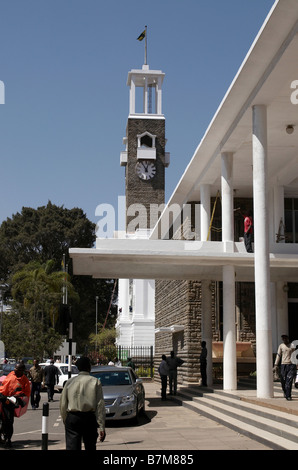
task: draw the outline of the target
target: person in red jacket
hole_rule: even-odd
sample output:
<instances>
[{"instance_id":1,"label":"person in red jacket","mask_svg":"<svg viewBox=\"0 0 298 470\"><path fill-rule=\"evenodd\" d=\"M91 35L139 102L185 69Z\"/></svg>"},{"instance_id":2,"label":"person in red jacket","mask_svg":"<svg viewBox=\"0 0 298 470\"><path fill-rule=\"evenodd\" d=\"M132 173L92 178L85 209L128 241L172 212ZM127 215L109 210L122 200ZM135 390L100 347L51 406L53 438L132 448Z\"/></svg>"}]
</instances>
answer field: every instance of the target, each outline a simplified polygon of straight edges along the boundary
<instances>
[{"instance_id":1,"label":"person in red jacket","mask_svg":"<svg viewBox=\"0 0 298 470\"><path fill-rule=\"evenodd\" d=\"M249 211L245 214L244 219L244 239L245 245L247 252L251 253L253 252L252 245L253 224L252 214L252 213L253 212Z\"/></svg>"},{"instance_id":2,"label":"person in red jacket","mask_svg":"<svg viewBox=\"0 0 298 470\"><path fill-rule=\"evenodd\" d=\"M239 211L242 216L244 219L244 241L245 247L247 252L252 253L253 253L252 243L253 233L253 222L252 211L248 210L243 213L240 208L238 208L234 210L236 211L234 212Z\"/></svg>"},{"instance_id":3,"label":"person in red jacket","mask_svg":"<svg viewBox=\"0 0 298 470\"><path fill-rule=\"evenodd\" d=\"M0 400L2 405L5 423L4 429L5 445L7 447L11 447L11 440L13 433L14 413L16 406L24 406L25 402L24 401L25 398L29 399L31 391L30 383L24 372L25 372L25 366L21 363L17 363L14 370L7 376L0 388Z\"/></svg>"}]
</instances>

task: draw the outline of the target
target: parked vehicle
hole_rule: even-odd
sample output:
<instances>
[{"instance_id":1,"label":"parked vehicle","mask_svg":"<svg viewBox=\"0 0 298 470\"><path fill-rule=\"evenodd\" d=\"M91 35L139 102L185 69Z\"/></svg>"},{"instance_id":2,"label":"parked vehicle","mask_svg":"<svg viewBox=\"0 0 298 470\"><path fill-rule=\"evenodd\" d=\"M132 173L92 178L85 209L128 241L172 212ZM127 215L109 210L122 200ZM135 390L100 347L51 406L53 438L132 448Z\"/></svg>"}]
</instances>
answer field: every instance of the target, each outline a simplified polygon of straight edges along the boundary
<instances>
[{"instance_id":1,"label":"parked vehicle","mask_svg":"<svg viewBox=\"0 0 298 470\"><path fill-rule=\"evenodd\" d=\"M57 384L55 388L59 390L57 391L62 391L65 384L68 379L68 364L66 363L54 363L58 370L59 377L59 381L58 386ZM78 375L79 372L76 366L72 365L71 367L72 377ZM40 366L43 368L50 365L49 363L40 363Z\"/></svg>"},{"instance_id":2,"label":"parked vehicle","mask_svg":"<svg viewBox=\"0 0 298 470\"><path fill-rule=\"evenodd\" d=\"M15 364L7 363L5 364L1 364L0 373L0 385L1 385L5 377L11 372L15 370Z\"/></svg>"},{"instance_id":3,"label":"parked vehicle","mask_svg":"<svg viewBox=\"0 0 298 470\"><path fill-rule=\"evenodd\" d=\"M133 369L129 367L103 366L97 366L91 368L91 374L99 379L100 379L102 385L106 411L106 420L115 420L134 419L137 421L140 413L145 412L145 392L142 379L138 378Z\"/></svg>"}]
</instances>

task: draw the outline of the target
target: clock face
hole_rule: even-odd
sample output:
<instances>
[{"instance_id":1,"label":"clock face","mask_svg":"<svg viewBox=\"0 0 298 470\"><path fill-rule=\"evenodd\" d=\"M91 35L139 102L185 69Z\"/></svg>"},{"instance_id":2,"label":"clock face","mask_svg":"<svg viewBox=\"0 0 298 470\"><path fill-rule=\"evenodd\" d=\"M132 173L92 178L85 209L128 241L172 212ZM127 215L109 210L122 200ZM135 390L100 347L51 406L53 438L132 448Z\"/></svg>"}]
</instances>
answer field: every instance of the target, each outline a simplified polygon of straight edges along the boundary
<instances>
[{"instance_id":1,"label":"clock face","mask_svg":"<svg viewBox=\"0 0 298 470\"><path fill-rule=\"evenodd\" d=\"M155 176L156 172L156 167L154 163L150 161L146 160L142 160L137 163L136 168L136 172L140 179L145 180L149 180L153 178Z\"/></svg>"}]
</instances>

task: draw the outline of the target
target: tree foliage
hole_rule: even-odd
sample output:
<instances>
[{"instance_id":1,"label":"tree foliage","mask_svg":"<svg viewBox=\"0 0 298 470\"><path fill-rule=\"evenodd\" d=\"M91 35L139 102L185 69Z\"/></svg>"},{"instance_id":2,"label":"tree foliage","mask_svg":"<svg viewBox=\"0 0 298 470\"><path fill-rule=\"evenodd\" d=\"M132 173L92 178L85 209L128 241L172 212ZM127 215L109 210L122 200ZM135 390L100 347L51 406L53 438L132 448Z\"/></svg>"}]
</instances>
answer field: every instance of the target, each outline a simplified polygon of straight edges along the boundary
<instances>
[{"instance_id":1,"label":"tree foliage","mask_svg":"<svg viewBox=\"0 0 298 470\"><path fill-rule=\"evenodd\" d=\"M11 357L20 358L26 356L40 358L52 356L54 351L58 349L62 343L63 337L51 327L45 328L41 321L35 321L30 312L26 311L22 309L17 311L13 309L10 314L4 316L2 337L5 345L7 354Z\"/></svg>"},{"instance_id":2,"label":"tree foliage","mask_svg":"<svg viewBox=\"0 0 298 470\"><path fill-rule=\"evenodd\" d=\"M53 271L54 261L49 261L42 265L36 261L26 264L23 269L16 272L12 277L11 283L12 303L12 312L6 316L5 326L3 336L4 344L9 345L9 351L11 355L19 357L25 355L40 357L53 354L63 342L63 338L55 328L58 317L59 308L64 286L68 289L69 297L75 302L79 301L78 296L69 280L63 271ZM13 328L14 334L12 337L10 329L12 324L17 325L17 328Z\"/></svg>"},{"instance_id":3,"label":"tree foliage","mask_svg":"<svg viewBox=\"0 0 298 470\"><path fill-rule=\"evenodd\" d=\"M105 346L110 346L114 345L117 334L116 335L116 330L115 328L112 328L108 329L102 329L96 334L91 332L90 339L91 344L96 345L96 347L101 348Z\"/></svg>"},{"instance_id":4,"label":"tree foliage","mask_svg":"<svg viewBox=\"0 0 298 470\"><path fill-rule=\"evenodd\" d=\"M98 321L103 321L107 313L113 290L113 281L108 280L94 279L90 276L74 276L72 270L72 261L69 256L69 248L76 247L90 248L94 246L95 238L95 224L88 220L82 209L76 208L68 209L49 203L45 206L35 209L27 207L2 223L0 227L0 283L7 286L4 296L6 300L13 299L14 312L18 315L18 326L21 331L25 326L20 324L21 319L28 321L27 333L34 334L34 329L31 323L43 317L49 331L53 328L57 329L57 306L62 299L59 291L61 279L66 274L62 272L61 264L64 256L68 274L68 299L70 304L74 331L73 339L77 344L77 349L83 351L89 343L89 334L95 330L95 298L98 297ZM112 304L111 313L108 318L107 327L111 326L114 322L112 318L116 307ZM5 324L10 326L12 318L7 318ZM49 335L47 342L51 341Z\"/></svg>"},{"instance_id":5,"label":"tree foliage","mask_svg":"<svg viewBox=\"0 0 298 470\"><path fill-rule=\"evenodd\" d=\"M113 360L116 356L116 350L115 341L117 337L117 333L115 328L102 328L102 325L98 324L99 330L98 334L92 333L90 335L90 341L92 349L89 353L95 363L98 359L100 363L107 364L109 360Z\"/></svg>"},{"instance_id":6,"label":"tree foliage","mask_svg":"<svg viewBox=\"0 0 298 470\"><path fill-rule=\"evenodd\" d=\"M69 247L92 247L95 241L95 224L89 221L83 211L80 208L68 209L54 205L50 202L46 205L36 209L23 207L21 212L14 215L2 223L0 227L0 254L2 255L0 267L1 271L0 276L4 282L10 274L18 269L23 265L35 260L44 263L50 260L54 260L55 269L61 269L61 263L64 255L66 255L66 261L69 262L68 251Z\"/></svg>"},{"instance_id":7,"label":"tree foliage","mask_svg":"<svg viewBox=\"0 0 298 470\"><path fill-rule=\"evenodd\" d=\"M43 265L35 261L29 263L22 269L17 272L12 276L11 287L11 292L15 307L19 310L22 308L31 312L34 320L41 320L50 326L51 324L55 329L55 324L58 319L59 307L62 302L63 289L67 289L69 298L73 302L79 302L79 297L69 279L69 275L61 271L53 271L54 263L52 259Z\"/></svg>"}]
</instances>

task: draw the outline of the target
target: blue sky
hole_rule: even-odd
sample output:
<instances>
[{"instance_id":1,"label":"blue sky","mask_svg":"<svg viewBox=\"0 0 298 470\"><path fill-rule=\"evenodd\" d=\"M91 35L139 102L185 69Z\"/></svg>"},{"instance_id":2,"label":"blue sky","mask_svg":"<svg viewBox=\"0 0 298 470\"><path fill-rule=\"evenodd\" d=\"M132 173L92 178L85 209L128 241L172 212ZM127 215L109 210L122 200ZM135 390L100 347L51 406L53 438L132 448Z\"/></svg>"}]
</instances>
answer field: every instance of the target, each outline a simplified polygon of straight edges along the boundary
<instances>
[{"instance_id":1,"label":"blue sky","mask_svg":"<svg viewBox=\"0 0 298 470\"><path fill-rule=\"evenodd\" d=\"M146 24L148 28L148 63L151 69L160 69L166 74L163 86L163 110L166 120L167 151L171 153L171 163L166 172L166 201L171 195L269 11L274 4L273 0L124 0L0 0L0 80L5 84L5 104L0 105L0 158L1 192L0 223L26 206L36 208L51 202L68 208L81 207L89 219L96 223L95 208L102 203L111 204L117 209L118 196L124 195L124 168L120 166L120 152L124 150L123 141L128 114L129 92L126 82L129 69L142 68L144 60L144 43L136 40Z\"/></svg>"}]
</instances>

